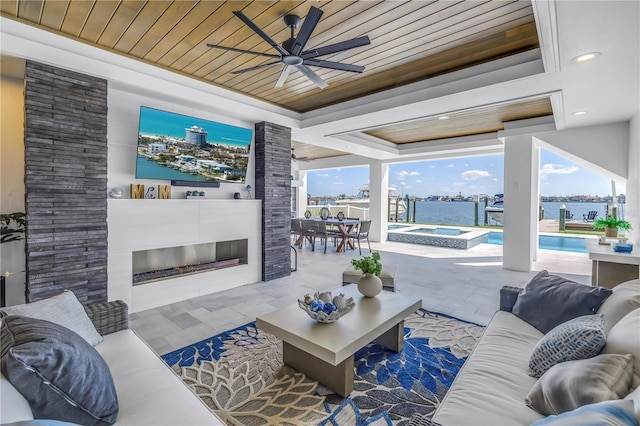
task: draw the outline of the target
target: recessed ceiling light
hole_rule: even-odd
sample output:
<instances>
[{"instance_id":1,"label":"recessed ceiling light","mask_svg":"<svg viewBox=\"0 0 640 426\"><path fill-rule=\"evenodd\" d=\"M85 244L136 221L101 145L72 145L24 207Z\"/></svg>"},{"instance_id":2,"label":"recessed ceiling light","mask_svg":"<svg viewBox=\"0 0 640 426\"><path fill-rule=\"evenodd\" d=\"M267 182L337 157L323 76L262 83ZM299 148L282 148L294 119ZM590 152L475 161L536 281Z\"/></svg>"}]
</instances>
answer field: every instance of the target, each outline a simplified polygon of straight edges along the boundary
<instances>
[{"instance_id":1,"label":"recessed ceiling light","mask_svg":"<svg viewBox=\"0 0 640 426\"><path fill-rule=\"evenodd\" d=\"M446 116L441 116L437 118L440 120L446 120L450 118L451 117L444 115Z\"/></svg>"},{"instance_id":2,"label":"recessed ceiling light","mask_svg":"<svg viewBox=\"0 0 640 426\"><path fill-rule=\"evenodd\" d=\"M587 111L577 111L573 113L573 115L578 116L587 114Z\"/></svg>"},{"instance_id":3,"label":"recessed ceiling light","mask_svg":"<svg viewBox=\"0 0 640 426\"><path fill-rule=\"evenodd\" d=\"M578 56L572 59L572 62L578 63L582 63L587 62L593 60L597 58L602 54L598 52L590 52Z\"/></svg>"}]
</instances>

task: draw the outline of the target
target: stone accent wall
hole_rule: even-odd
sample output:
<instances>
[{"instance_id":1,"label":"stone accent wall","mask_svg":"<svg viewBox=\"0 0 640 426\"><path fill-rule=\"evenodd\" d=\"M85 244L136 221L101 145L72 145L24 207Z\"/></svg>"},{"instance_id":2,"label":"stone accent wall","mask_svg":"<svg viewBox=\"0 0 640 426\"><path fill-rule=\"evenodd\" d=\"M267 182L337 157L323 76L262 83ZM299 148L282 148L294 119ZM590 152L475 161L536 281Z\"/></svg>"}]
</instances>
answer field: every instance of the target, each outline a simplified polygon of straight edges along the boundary
<instances>
[{"instance_id":1,"label":"stone accent wall","mask_svg":"<svg viewBox=\"0 0 640 426\"><path fill-rule=\"evenodd\" d=\"M256 161L255 180L255 196L262 201L262 281L268 281L291 274L291 250L290 246L291 206L291 133L289 128L266 122L261 122L255 124L255 157Z\"/></svg>"},{"instance_id":2,"label":"stone accent wall","mask_svg":"<svg viewBox=\"0 0 640 426\"><path fill-rule=\"evenodd\" d=\"M27 60L25 82L25 179L27 224L26 233L26 269L27 301L32 302L49 297L65 289L72 290L82 303L102 302L107 300L107 81L104 80Z\"/></svg>"}]
</instances>

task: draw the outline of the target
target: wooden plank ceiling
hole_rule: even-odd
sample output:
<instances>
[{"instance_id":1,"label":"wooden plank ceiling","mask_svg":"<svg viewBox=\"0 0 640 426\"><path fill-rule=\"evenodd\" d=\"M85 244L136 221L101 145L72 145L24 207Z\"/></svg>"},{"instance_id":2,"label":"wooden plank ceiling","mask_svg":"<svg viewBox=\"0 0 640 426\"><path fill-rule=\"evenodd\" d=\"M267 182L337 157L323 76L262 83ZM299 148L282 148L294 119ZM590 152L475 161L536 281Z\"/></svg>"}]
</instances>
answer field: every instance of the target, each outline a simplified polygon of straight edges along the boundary
<instances>
[{"instance_id":1,"label":"wooden plank ceiling","mask_svg":"<svg viewBox=\"0 0 640 426\"><path fill-rule=\"evenodd\" d=\"M0 5L2 15L139 60L300 112L308 111L499 58L538 47L538 41L531 4L528 0L468 1L290 1L92 0L3 0ZM363 74L319 68L313 68L330 86L321 90L296 70L292 72L282 88L274 88L282 66L278 64L261 70L235 75L229 72L270 62L271 58L207 48L208 43L272 54L278 53L231 12L239 10L279 44L291 35L282 18L289 13L304 18L311 5L321 8L324 13L305 49L331 44L366 35L371 39L370 45L323 57L322 59L366 66Z\"/></svg>"},{"instance_id":2,"label":"wooden plank ceiling","mask_svg":"<svg viewBox=\"0 0 640 426\"><path fill-rule=\"evenodd\" d=\"M1 0L1 15L31 25L181 74L299 112L306 112L540 47L530 0L349 1L345 0L294 1L130 0ZM236 75L232 71L269 63L272 58L208 48L208 43L271 54L278 53L232 13L239 10L279 44L291 36L282 18L289 13L304 18L312 4L325 12L304 50L368 35L372 44L343 52L325 56L320 59L365 66L363 74L312 67L329 85L321 90L296 70L292 71L283 87L274 88L282 68L281 64ZM552 113L548 100L507 105L462 113L445 122L429 119L371 130L370 134L395 143L405 143L493 131L502 127L502 120L509 117L530 118ZM315 158L337 155L337 151L298 147L300 157Z\"/></svg>"}]
</instances>

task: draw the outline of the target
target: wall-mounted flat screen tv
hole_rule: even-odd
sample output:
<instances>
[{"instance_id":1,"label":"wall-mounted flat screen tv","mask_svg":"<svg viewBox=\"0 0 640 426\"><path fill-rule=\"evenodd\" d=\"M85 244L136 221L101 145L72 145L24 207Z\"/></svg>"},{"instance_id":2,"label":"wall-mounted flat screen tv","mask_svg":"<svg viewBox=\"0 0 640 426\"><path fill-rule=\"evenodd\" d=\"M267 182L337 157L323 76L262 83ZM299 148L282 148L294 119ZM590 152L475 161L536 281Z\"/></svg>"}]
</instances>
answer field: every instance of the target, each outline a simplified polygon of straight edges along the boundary
<instances>
[{"instance_id":1,"label":"wall-mounted flat screen tv","mask_svg":"<svg viewBox=\"0 0 640 426\"><path fill-rule=\"evenodd\" d=\"M253 134L253 130L141 106L140 111L136 169L136 178L170 180L245 183L248 165L250 146Z\"/></svg>"}]
</instances>

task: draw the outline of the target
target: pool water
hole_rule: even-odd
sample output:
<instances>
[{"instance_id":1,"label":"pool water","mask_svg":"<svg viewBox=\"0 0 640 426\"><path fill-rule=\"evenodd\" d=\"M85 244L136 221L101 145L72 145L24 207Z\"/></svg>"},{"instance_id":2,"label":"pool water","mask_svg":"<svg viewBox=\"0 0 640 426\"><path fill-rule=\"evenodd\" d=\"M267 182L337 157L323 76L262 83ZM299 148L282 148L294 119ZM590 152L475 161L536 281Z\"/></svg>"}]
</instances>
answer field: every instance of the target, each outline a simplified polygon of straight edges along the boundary
<instances>
[{"instance_id":1,"label":"pool water","mask_svg":"<svg viewBox=\"0 0 640 426\"><path fill-rule=\"evenodd\" d=\"M585 242L584 238L576 237L555 236L545 235L539 235L539 243L538 245L540 249L582 253L587 253ZM490 244L503 245L503 232L497 232L491 231L488 236L489 238L488 243Z\"/></svg>"}]
</instances>

